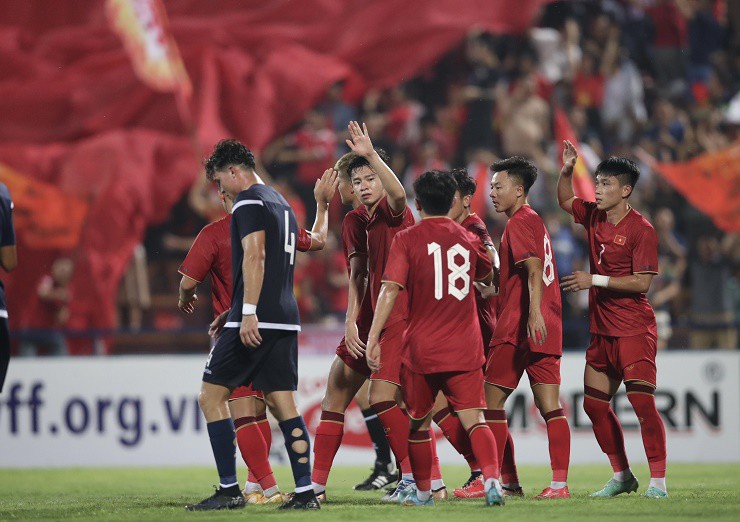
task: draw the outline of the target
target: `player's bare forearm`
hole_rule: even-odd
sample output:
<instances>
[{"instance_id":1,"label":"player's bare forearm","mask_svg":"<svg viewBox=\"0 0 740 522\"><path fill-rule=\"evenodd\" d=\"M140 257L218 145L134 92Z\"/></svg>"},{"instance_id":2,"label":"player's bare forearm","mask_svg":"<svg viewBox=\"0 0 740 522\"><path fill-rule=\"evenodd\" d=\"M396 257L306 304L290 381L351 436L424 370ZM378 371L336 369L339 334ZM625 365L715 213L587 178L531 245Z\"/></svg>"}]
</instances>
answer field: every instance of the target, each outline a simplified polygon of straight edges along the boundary
<instances>
[{"instance_id":1,"label":"player's bare forearm","mask_svg":"<svg viewBox=\"0 0 740 522\"><path fill-rule=\"evenodd\" d=\"M322 250L325 246L326 240L328 233L328 204L317 203L317 211L315 220L311 231L309 234L311 238L311 244L309 250L314 251Z\"/></svg>"},{"instance_id":2,"label":"player's bare forearm","mask_svg":"<svg viewBox=\"0 0 740 522\"><path fill-rule=\"evenodd\" d=\"M179 293L178 308L185 313L193 313L195 303L197 300L196 291L198 282L188 277L184 276L181 279L179 287Z\"/></svg>"},{"instance_id":3,"label":"player's bare forearm","mask_svg":"<svg viewBox=\"0 0 740 522\"><path fill-rule=\"evenodd\" d=\"M529 313L527 325L528 335L536 342L543 344L547 335L546 329L541 311L543 276L543 264L541 259L535 257L525 260L523 263L528 275L529 307Z\"/></svg>"},{"instance_id":4,"label":"player's bare forearm","mask_svg":"<svg viewBox=\"0 0 740 522\"><path fill-rule=\"evenodd\" d=\"M372 340L377 341L393 308L400 290L400 287L394 283L383 283L378 299L374 315L372 326L368 337L369 341Z\"/></svg>"},{"instance_id":5,"label":"player's bare forearm","mask_svg":"<svg viewBox=\"0 0 740 522\"><path fill-rule=\"evenodd\" d=\"M563 164L558 180L557 191L558 202L561 208L572 215L572 207L575 196L573 185L573 172L578 156L575 148L567 139L564 143Z\"/></svg>"},{"instance_id":6,"label":"player's bare forearm","mask_svg":"<svg viewBox=\"0 0 740 522\"><path fill-rule=\"evenodd\" d=\"M356 324L367 287L368 279L367 256L361 255L355 255L350 258L350 270L348 292L348 305L346 317L346 324Z\"/></svg>"},{"instance_id":7,"label":"player's bare forearm","mask_svg":"<svg viewBox=\"0 0 740 522\"><path fill-rule=\"evenodd\" d=\"M317 211L315 220L312 229L310 233L311 241L310 251L322 250L325 245L328 232L328 216L329 204L335 193L338 185L338 172L331 168L325 170L321 178L317 180L314 189L314 195L317 205Z\"/></svg>"},{"instance_id":8,"label":"player's bare forearm","mask_svg":"<svg viewBox=\"0 0 740 522\"><path fill-rule=\"evenodd\" d=\"M0 247L0 265L6 272L10 272L14 270L17 266L17 251L15 245L7 245L9 246Z\"/></svg>"},{"instance_id":9,"label":"player's bare forearm","mask_svg":"<svg viewBox=\"0 0 740 522\"><path fill-rule=\"evenodd\" d=\"M388 196L389 207L397 214L401 212L405 207L407 203L405 190L402 184L391 169L374 150L373 153L367 157L369 163L371 167L378 176Z\"/></svg>"},{"instance_id":10,"label":"player's bare forearm","mask_svg":"<svg viewBox=\"0 0 740 522\"><path fill-rule=\"evenodd\" d=\"M242 271L243 275L244 291L243 303L256 305L258 303L264 279L265 263L265 235L264 231L258 231L250 234L242 239L242 246L244 251Z\"/></svg>"},{"instance_id":11,"label":"player's bare forearm","mask_svg":"<svg viewBox=\"0 0 740 522\"><path fill-rule=\"evenodd\" d=\"M582 290L586 290L594 286L604 287L618 292L640 294L647 293L650 287L653 278L655 274L649 273L644 273L634 274L627 276L607 276L593 275L588 272L577 271L561 280L561 289L564 291L576 292Z\"/></svg>"}]
</instances>

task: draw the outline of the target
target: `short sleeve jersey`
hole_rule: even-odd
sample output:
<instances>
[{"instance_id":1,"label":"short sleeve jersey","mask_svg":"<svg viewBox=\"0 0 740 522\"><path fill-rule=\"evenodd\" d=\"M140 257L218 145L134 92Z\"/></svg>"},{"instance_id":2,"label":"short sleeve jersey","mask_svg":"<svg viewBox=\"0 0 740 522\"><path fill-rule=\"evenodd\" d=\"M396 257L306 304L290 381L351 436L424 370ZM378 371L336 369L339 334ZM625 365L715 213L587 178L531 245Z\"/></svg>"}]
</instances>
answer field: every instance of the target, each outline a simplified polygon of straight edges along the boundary
<instances>
[{"instance_id":1,"label":"short sleeve jersey","mask_svg":"<svg viewBox=\"0 0 740 522\"><path fill-rule=\"evenodd\" d=\"M350 265L350 258L356 255L361 255L367 257L367 226L369 218L366 208L363 206L359 206L346 214L342 223L342 228L341 233L343 250L348 276L351 272ZM363 300L361 306L357 320L358 331L363 332L368 332L371 326L373 315L372 302L369 289L367 289Z\"/></svg>"},{"instance_id":2,"label":"short sleeve jersey","mask_svg":"<svg viewBox=\"0 0 740 522\"><path fill-rule=\"evenodd\" d=\"M230 233L231 215L227 216L204 227L196 238L179 269L179 273L199 283L203 282L207 275L211 275L212 287L212 308L216 317L230 308L232 296L231 237ZM297 250L302 252L309 251L311 244L311 238L308 232L300 228Z\"/></svg>"},{"instance_id":3,"label":"short sleeve jersey","mask_svg":"<svg viewBox=\"0 0 740 522\"><path fill-rule=\"evenodd\" d=\"M524 205L509 219L505 227L500 247L500 289L497 320L491 344L510 343L518 347L527 341L530 351L552 355L562 355L562 307L558 275L549 234L540 216L528 205ZM522 262L531 258L539 258L543 265L543 276L541 310L547 332L547 338L542 345L527 338L527 323L530 307L527 271Z\"/></svg>"},{"instance_id":4,"label":"short sleeve jersey","mask_svg":"<svg viewBox=\"0 0 740 522\"><path fill-rule=\"evenodd\" d=\"M259 231L265 231L265 272L261 291L257 306L257 314L260 329L271 329L301 331L298 309L293 288L295 254L299 232L293 210L283 197L271 187L261 184L255 184L237 196L232 209L231 233L232 251L232 280L233 296L227 326L237 326L241 324L244 289L242 267L244 252L240 241L249 234Z\"/></svg>"},{"instance_id":5,"label":"short sleeve jersey","mask_svg":"<svg viewBox=\"0 0 740 522\"><path fill-rule=\"evenodd\" d=\"M398 233L394 238L383 281L396 283L404 289L399 295L407 294L409 310L407 327L404 337L405 352L403 362L408 368L417 373L429 373L470 371L480 367L484 364L483 346L475 299L473 281L483 279L491 273L491 262L484 246L478 237L465 231L459 224L446 217L425 218L418 224Z\"/></svg>"},{"instance_id":6,"label":"short sleeve jersey","mask_svg":"<svg viewBox=\"0 0 740 522\"><path fill-rule=\"evenodd\" d=\"M615 225L608 222L606 212L597 209L595 203L576 198L573 202L573 215L576 223L582 224L585 228L588 237L590 266L591 273L617 277L643 273L658 274L658 241L656 232L650 223L634 209L630 209L623 219ZM649 332L657 335L655 314L645 294L624 293L600 287L591 287L589 291L590 333L616 337L627 337Z\"/></svg>"},{"instance_id":7,"label":"short sleeve jersey","mask_svg":"<svg viewBox=\"0 0 740 522\"><path fill-rule=\"evenodd\" d=\"M494 329L496 321L493 303L498 297L487 299L483 298L479 291L476 288L475 292L479 319L482 328L485 324L491 333ZM460 224L465 230L474 234L480 239L484 246L492 248L493 242L483 221L477 214L472 213Z\"/></svg>"},{"instance_id":8,"label":"short sleeve jersey","mask_svg":"<svg viewBox=\"0 0 740 522\"><path fill-rule=\"evenodd\" d=\"M369 288L371 296L373 311L377 304L382 282L382 277L389 255L392 241L397 233L413 225L415 221L410 209L407 205L400 214L395 215L388 202L387 197L383 197L378 203L374 213L369 218L367 226L367 238L369 281ZM406 294L400 293L391 315L386 322L386 328L398 321L406 319L407 311Z\"/></svg>"},{"instance_id":9,"label":"short sleeve jersey","mask_svg":"<svg viewBox=\"0 0 740 522\"><path fill-rule=\"evenodd\" d=\"M16 245L15 233L13 223L13 211L14 205L9 191L6 185L0 182L0 247Z\"/></svg>"}]
</instances>

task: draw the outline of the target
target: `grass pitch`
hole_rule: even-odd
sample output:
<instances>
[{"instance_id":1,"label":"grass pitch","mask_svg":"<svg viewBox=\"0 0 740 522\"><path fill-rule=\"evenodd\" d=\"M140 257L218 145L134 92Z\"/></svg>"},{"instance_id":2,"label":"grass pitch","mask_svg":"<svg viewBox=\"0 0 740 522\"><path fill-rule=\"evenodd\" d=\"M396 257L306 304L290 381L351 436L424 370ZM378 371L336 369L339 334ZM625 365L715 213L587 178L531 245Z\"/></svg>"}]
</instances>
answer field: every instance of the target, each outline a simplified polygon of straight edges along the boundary
<instances>
[{"instance_id":1,"label":"grass pitch","mask_svg":"<svg viewBox=\"0 0 740 522\"><path fill-rule=\"evenodd\" d=\"M441 501L432 509L378 504L378 492L362 493L352 491L352 485L365 478L370 469L359 467L340 467L332 471L329 486L329 499L320 512L279 512L272 506L250 506L243 510L225 512L189 513L182 507L187 503L199 500L211 494L210 485L218 481L214 469L202 468L0 470L0 520L193 520L238 520L244 517L259 517L265 520L367 520L385 518L389 520L418 520L424 517L459 521L500 519L505 520L597 520L602 519L627 520L633 517L654 520L689 518L740 520L740 465L669 465L668 476L669 500L650 500L634 494L610 499L589 499L589 493L601 488L611 475L610 466L573 466L570 473L571 500L535 501L529 498L549 484L549 468L528 466L520 468L520 476L528 498L509 500L504 508L486 508L481 500ZM450 493L467 478L468 472L465 467L445 466L443 470ZM289 468L276 468L278 481L285 491L292 483ZM641 483L639 493L643 493L648 485L648 474L645 465L634 468Z\"/></svg>"}]
</instances>

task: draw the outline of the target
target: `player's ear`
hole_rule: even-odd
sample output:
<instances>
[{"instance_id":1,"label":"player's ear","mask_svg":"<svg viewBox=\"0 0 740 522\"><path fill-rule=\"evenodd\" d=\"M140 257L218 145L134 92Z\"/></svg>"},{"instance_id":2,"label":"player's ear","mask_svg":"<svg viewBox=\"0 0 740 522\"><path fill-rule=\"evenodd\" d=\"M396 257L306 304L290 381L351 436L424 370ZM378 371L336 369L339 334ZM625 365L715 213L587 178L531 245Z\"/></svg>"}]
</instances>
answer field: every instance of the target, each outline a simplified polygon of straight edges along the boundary
<instances>
[{"instance_id":1,"label":"player's ear","mask_svg":"<svg viewBox=\"0 0 740 522\"><path fill-rule=\"evenodd\" d=\"M625 199L629 198L634 188L630 185L624 185L620 188L622 188L622 198Z\"/></svg>"},{"instance_id":2,"label":"player's ear","mask_svg":"<svg viewBox=\"0 0 740 522\"><path fill-rule=\"evenodd\" d=\"M465 209L470 208L470 205L472 197L470 195L466 195L463 199L463 205Z\"/></svg>"}]
</instances>

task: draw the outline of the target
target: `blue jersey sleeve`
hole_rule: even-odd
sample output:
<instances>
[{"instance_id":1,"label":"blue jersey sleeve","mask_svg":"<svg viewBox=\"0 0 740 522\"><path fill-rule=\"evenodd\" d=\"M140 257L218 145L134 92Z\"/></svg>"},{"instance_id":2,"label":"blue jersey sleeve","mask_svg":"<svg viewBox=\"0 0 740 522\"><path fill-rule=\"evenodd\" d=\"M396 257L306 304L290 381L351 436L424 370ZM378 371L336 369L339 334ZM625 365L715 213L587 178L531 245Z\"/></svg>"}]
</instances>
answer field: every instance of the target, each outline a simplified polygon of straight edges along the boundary
<instances>
[{"instance_id":1,"label":"blue jersey sleeve","mask_svg":"<svg viewBox=\"0 0 740 522\"><path fill-rule=\"evenodd\" d=\"M232 210L232 218L241 239L256 231L265 230L265 211L264 202L260 199L242 199L236 201Z\"/></svg>"},{"instance_id":2,"label":"blue jersey sleeve","mask_svg":"<svg viewBox=\"0 0 740 522\"><path fill-rule=\"evenodd\" d=\"M15 245L16 243L12 212L13 208L13 203L7 188L3 187L5 189L0 197L0 247Z\"/></svg>"}]
</instances>

